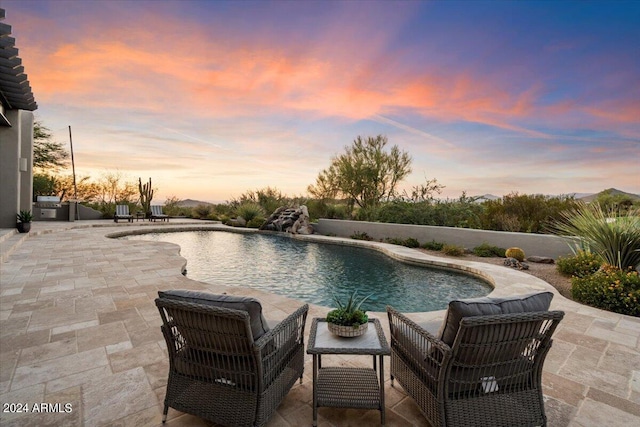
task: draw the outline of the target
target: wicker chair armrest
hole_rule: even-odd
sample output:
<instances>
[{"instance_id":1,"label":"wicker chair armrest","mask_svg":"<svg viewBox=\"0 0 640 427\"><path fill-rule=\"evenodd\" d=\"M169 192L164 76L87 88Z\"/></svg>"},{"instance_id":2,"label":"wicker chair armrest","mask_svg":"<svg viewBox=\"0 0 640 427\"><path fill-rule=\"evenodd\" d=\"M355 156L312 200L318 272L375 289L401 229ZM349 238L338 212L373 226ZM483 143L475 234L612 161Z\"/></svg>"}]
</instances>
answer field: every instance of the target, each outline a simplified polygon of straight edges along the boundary
<instances>
[{"instance_id":1,"label":"wicker chair armrest","mask_svg":"<svg viewBox=\"0 0 640 427\"><path fill-rule=\"evenodd\" d=\"M266 387L277 378L280 373L290 362L297 350L301 350L304 345L304 329L309 306L305 304L290 315L272 329L259 338L254 344L254 351L259 361L260 367L262 372L259 375L262 380L262 387Z\"/></svg>"},{"instance_id":2,"label":"wicker chair armrest","mask_svg":"<svg viewBox=\"0 0 640 427\"><path fill-rule=\"evenodd\" d=\"M390 325L402 325L406 328L414 333L416 337L421 337L420 342L415 342L416 347L426 350L428 346L434 347L443 354L451 352L451 348L448 345L397 310L390 306L387 306L387 310L389 317ZM393 338L393 328L391 332ZM426 345L420 345L422 344L428 344Z\"/></svg>"},{"instance_id":3,"label":"wicker chair armrest","mask_svg":"<svg viewBox=\"0 0 640 427\"><path fill-rule=\"evenodd\" d=\"M287 317L259 338L254 344L257 348L263 351L267 348L269 343L277 345L287 343L291 337L296 337L296 341L302 342L305 323L309 306L305 304Z\"/></svg>"},{"instance_id":4,"label":"wicker chair armrest","mask_svg":"<svg viewBox=\"0 0 640 427\"><path fill-rule=\"evenodd\" d=\"M452 349L445 343L392 307L387 306L391 335L391 347L398 357L402 357L407 364L411 366L417 376L421 378L424 384L430 388L434 394L440 394L443 388L443 379L448 365L452 357Z\"/></svg>"}]
</instances>

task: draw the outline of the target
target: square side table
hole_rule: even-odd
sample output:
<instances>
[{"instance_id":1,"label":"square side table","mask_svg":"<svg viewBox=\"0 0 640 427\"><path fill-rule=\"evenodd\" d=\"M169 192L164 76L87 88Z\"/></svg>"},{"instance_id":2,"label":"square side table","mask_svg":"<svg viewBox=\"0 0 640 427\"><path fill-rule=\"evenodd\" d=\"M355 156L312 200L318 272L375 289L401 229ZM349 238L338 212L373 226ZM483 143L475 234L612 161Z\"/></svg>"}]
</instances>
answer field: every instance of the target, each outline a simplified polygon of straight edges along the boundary
<instances>
[{"instance_id":1,"label":"square side table","mask_svg":"<svg viewBox=\"0 0 640 427\"><path fill-rule=\"evenodd\" d=\"M313 426L317 426L317 408L321 406L326 407L342 407L380 410L381 416L381 425L385 424L383 356L390 355L390 349L378 319L370 319L367 331L364 335L357 337L342 338L331 333L328 329L326 319L314 318L311 327L308 345L307 353L313 355ZM373 368L322 367L321 356L325 354L371 355L373 359Z\"/></svg>"}]
</instances>

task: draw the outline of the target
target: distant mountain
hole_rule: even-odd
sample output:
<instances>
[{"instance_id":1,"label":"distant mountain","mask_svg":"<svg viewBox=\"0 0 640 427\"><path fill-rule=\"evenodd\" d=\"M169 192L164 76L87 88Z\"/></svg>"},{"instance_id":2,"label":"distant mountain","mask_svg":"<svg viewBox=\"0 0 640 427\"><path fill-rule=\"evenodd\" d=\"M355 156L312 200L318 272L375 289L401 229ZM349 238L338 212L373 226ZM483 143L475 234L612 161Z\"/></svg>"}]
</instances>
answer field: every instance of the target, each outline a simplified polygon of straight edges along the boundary
<instances>
[{"instance_id":1,"label":"distant mountain","mask_svg":"<svg viewBox=\"0 0 640 427\"><path fill-rule=\"evenodd\" d=\"M576 198L585 202L591 202L596 199L600 195L605 194L614 195L612 196L619 195L626 196L634 200L640 200L640 195L631 193L628 193L614 188L610 188L602 191L600 193L588 195L580 198L576 196Z\"/></svg>"},{"instance_id":2,"label":"distant mountain","mask_svg":"<svg viewBox=\"0 0 640 427\"><path fill-rule=\"evenodd\" d=\"M190 199L185 199L177 203L177 206L182 207L187 207L191 208L195 207L199 205L213 205L212 203Z\"/></svg>"},{"instance_id":3,"label":"distant mountain","mask_svg":"<svg viewBox=\"0 0 640 427\"><path fill-rule=\"evenodd\" d=\"M610 188L597 193L574 193L562 194L565 196L572 196L576 200L580 200L588 203L596 199L600 194L621 195L626 196L634 200L640 200L640 194L628 193L614 188ZM486 201L503 199L501 196L496 196L492 194L485 194L480 196L475 196L478 203L481 203ZM559 195L547 195L547 197L556 197Z\"/></svg>"}]
</instances>

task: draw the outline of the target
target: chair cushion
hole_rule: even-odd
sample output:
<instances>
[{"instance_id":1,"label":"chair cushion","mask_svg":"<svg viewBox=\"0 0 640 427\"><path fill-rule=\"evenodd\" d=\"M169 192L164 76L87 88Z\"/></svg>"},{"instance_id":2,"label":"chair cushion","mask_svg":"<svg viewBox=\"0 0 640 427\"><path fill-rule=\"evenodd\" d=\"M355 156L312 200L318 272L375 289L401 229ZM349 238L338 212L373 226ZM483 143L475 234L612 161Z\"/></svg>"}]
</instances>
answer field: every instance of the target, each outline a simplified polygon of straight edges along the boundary
<instances>
[{"instance_id":1,"label":"chair cushion","mask_svg":"<svg viewBox=\"0 0 640 427\"><path fill-rule=\"evenodd\" d=\"M229 295L220 295L203 292L184 290L169 290L158 292L160 298L165 298L200 304L244 311L249 314L251 330L252 330L253 339L256 340L270 330L269 327L262 314L262 308L260 303L257 299L248 297L241 297Z\"/></svg>"},{"instance_id":2,"label":"chair cushion","mask_svg":"<svg viewBox=\"0 0 640 427\"><path fill-rule=\"evenodd\" d=\"M553 295L551 291L504 298L494 298L484 297L471 299L451 301L441 328L440 339L448 345L452 346L458 331L460 322L463 317L529 312L548 311Z\"/></svg>"}]
</instances>

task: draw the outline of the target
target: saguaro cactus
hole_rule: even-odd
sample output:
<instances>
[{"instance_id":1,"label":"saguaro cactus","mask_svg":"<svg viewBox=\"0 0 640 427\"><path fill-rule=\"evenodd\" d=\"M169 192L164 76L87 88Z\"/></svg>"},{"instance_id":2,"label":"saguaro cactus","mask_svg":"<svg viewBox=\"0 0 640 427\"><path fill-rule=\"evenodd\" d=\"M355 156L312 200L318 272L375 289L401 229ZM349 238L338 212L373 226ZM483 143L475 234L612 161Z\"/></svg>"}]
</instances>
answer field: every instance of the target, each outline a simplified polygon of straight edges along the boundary
<instances>
[{"instance_id":1,"label":"saguaro cactus","mask_svg":"<svg viewBox=\"0 0 640 427\"><path fill-rule=\"evenodd\" d=\"M152 183L150 177L148 183L142 184L140 177L139 179L140 203L145 213L147 218L151 216L151 211L150 207L154 192L152 188Z\"/></svg>"}]
</instances>

